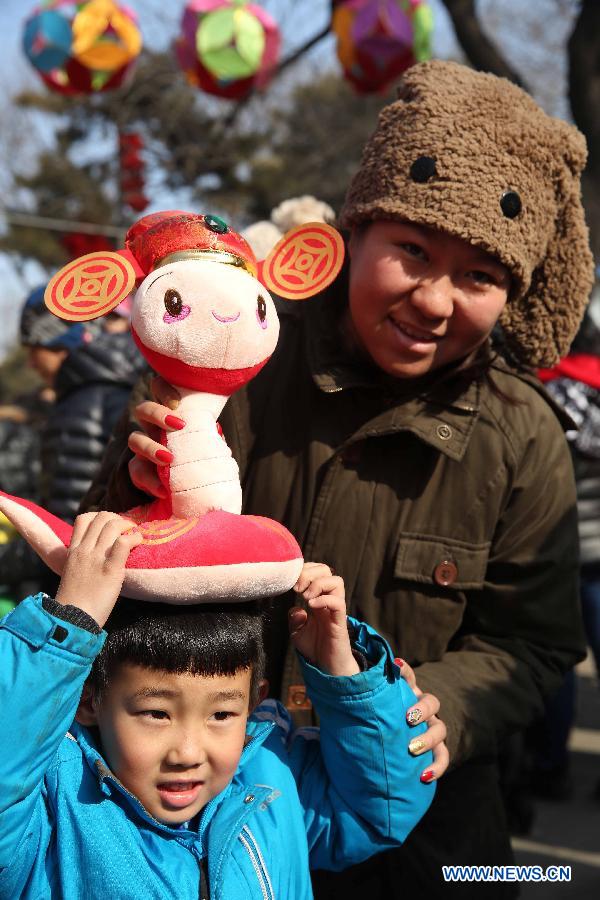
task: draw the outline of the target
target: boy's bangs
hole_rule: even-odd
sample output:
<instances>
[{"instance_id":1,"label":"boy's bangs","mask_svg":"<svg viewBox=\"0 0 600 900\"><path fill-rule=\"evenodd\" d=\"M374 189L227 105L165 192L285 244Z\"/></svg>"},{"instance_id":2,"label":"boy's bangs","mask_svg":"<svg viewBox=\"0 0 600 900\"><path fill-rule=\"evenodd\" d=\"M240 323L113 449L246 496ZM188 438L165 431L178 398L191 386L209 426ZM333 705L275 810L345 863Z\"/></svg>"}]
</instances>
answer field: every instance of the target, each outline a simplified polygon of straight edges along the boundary
<instances>
[{"instance_id":1,"label":"boy's bangs","mask_svg":"<svg viewBox=\"0 0 600 900\"><path fill-rule=\"evenodd\" d=\"M90 677L95 690L100 693L106 689L116 668L125 663L175 674L187 673L206 677L232 675L241 669L252 669L252 693L264 673L263 616L262 603L218 604L184 607L167 604L144 603L121 599L105 625L108 636L103 649L94 664Z\"/></svg>"}]
</instances>

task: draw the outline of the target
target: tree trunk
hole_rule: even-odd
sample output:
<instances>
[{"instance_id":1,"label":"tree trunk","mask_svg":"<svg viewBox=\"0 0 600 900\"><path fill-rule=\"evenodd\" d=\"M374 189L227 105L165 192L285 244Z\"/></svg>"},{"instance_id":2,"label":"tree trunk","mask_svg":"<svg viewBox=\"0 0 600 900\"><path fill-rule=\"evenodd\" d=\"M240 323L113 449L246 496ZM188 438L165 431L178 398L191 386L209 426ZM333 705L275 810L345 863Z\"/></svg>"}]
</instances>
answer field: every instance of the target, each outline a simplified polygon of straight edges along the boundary
<instances>
[{"instance_id":1,"label":"tree trunk","mask_svg":"<svg viewBox=\"0 0 600 900\"><path fill-rule=\"evenodd\" d=\"M596 0L582 0L580 11L568 43L569 65L569 98L574 121L586 137L588 145L588 162L583 180L583 193L588 223L590 227L592 249L597 264L600 264L600 3Z\"/></svg>"}]
</instances>

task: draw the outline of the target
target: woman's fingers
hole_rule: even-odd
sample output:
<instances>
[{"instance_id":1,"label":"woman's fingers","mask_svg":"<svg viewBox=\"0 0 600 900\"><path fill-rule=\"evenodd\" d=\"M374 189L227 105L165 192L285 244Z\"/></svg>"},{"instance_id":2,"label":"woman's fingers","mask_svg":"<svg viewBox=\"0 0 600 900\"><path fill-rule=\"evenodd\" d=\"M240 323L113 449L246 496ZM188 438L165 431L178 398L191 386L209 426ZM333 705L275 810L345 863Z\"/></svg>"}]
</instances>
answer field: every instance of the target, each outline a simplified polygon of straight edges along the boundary
<instances>
[{"instance_id":1,"label":"woman's fingers","mask_svg":"<svg viewBox=\"0 0 600 900\"><path fill-rule=\"evenodd\" d=\"M165 498L169 495L167 490L158 477L156 465L148 460L135 456L130 461L128 465L129 474L132 482L138 489L152 496L160 498Z\"/></svg>"},{"instance_id":2,"label":"woman's fingers","mask_svg":"<svg viewBox=\"0 0 600 900\"><path fill-rule=\"evenodd\" d=\"M172 457L172 454L161 444L142 432L133 432L129 435L128 442L128 446L137 457L141 457L148 460L156 465L164 465L170 462L164 454L167 454Z\"/></svg>"},{"instance_id":3,"label":"woman's fingers","mask_svg":"<svg viewBox=\"0 0 600 900\"><path fill-rule=\"evenodd\" d=\"M171 410L176 410L179 405L181 398L179 392L170 384L160 376L157 376L153 379L151 387L152 393L158 403L169 408Z\"/></svg>"},{"instance_id":4,"label":"woman's fingers","mask_svg":"<svg viewBox=\"0 0 600 900\"><path fill-rule=\"evenodd\" d=\"M417 696L420 697L422 693L418 688L416 682L416 677L414 671L410 665L400 658L396 658L395 661L400 668L402 677Z\"/></svg>"},{"instance_id":5,"label":"woman's fingers","mask_svg":"<svg viewBox=\"0 0 600 900\"><path fill-rule=\"evenodd\" d=\"M418 703L409 708L406 714L406 718L409 725L415 725L420 722L428 720L439 712L440 706L439 700L433 694L421 694Z\"/></svg>"},{"instance_id":6,"label":"woman's fingers","mask_svg":"<svg viewBox=\"0 0 600 900\"><path fill-rule=\"evenodd\" d=\"M139 403L135 410L135 415L138 422L167 431L177 431L185 427L185 421L178 416L174 415L172 409L165 405L149 400Z\"/></svg>"},{"instance_id":7,"label":"woman's fingers","mask_svg":"<svg viewBox=\"0 0 600 900\"><path fill-rule=\"evenodd\" d=\"M440 778L448 768L450 759L446 743L442 741L433 748L433 764L426 769L421 773L420 780L425 783L429 783Z\"/></svg>"},{"instance_id":8,"label":"woman's fingers","mask_svg":"<svg viewBox=\"0 0 600 900\"><path fill-rule=\"evenodd\" d=\"M428 751L433 750L440 744L445 741L447 734L446 725L434 715L428 722L427 730L411 739L408 746L409 751L414 757Z\"/></svg>"}]
</instances>

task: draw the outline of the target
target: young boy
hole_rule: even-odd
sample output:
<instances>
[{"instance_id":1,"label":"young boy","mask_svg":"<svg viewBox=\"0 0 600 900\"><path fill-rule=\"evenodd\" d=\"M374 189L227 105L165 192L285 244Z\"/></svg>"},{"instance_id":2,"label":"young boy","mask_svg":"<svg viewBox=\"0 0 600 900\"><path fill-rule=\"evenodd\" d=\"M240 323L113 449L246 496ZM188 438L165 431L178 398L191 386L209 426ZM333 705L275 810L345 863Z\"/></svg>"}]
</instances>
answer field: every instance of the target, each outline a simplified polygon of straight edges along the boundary
<instances>
[{"instance_id":1,"label":"young boy","mask_svg":"<svg viewBox=\"0 0 600 900\"><path fill-rule=\"evenodd\" d=\"M56 601L41 595L27 599L0 624L0 710L4 748L0 761L0 898L192 898L274 898L300 900L312 897L308 867L341 869L401 842L430 805L434 788L419 781L423 760L407 753L409 726L403 713L415 701L384 641L365 625L346 620L343 582L325 566L307 562L296 587L307 605L290 610L290 633L299 653L308 691L321 717L322 728L291 733L286 711L272 700L257 707L264 661L261 615L249 605L188 608L120 601L113 614L129 552L142 536L120 517L105 512L78 517Z\"/></svg>"}]
</instances>

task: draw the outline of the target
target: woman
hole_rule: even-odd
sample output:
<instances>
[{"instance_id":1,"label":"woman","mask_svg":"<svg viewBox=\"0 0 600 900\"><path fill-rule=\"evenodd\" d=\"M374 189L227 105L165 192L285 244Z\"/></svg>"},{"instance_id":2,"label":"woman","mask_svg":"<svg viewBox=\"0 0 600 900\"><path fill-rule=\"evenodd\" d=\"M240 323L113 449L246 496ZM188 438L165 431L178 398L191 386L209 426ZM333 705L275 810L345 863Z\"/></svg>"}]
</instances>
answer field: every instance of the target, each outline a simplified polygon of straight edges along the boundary
<instances>
[{"instance_id":1,"label":"woman","mask_svg":"<svg viewBox=\"0 0 600 900\"><path fill-rule=\"evenodd\" d=\"M349 263L337 282L320 297L305 304L282 304L280 345L264 371L226 405L221 425L240 465L246 512L281 520L301 542L306 557L326 560L346 581L352 612L383 632L399 655L415 668L418 687L440 698L452 768L440 782L434 804L403 847L347 874L315 876L318 898L389 897L411 889L426 896L471 895L480 885L444 883L442 864L500 865L512 862L494 759L501 737L533 720L564 673L581 657L583 645L578 609L576 507L571 465L558 412L528 368L551 363L566 352L584 308L591 283L591 259L579 196L579 176L585 160L585 142L574 128L546 116L526 94L508 82L438 60L412 67L401 81L398 100L383 111L346 198L340 221L349 231ZM308 716L296 663L288 650L280 606L275 609L270 637L272 690L281 686L283 700ZM132 478L139 487L159 492L154 465L159 444L140 432L130 436ZM106 492L101 483L93 498L97 506L124 511L135 500L125 488L124 453ZM136 409L139 421L163 428L177 401L163 384L157 394L166 406L147 400ZM492 351L490 337L499 322L508 358ZM426 778L438 778L446 766L440 753ZM498 882L496 896L513 897L516 886ZM425 746L439 743L442 724L428 731ZM123 443L116 441L105 471L112 470Z\"/></svg>"}]
</instances>

